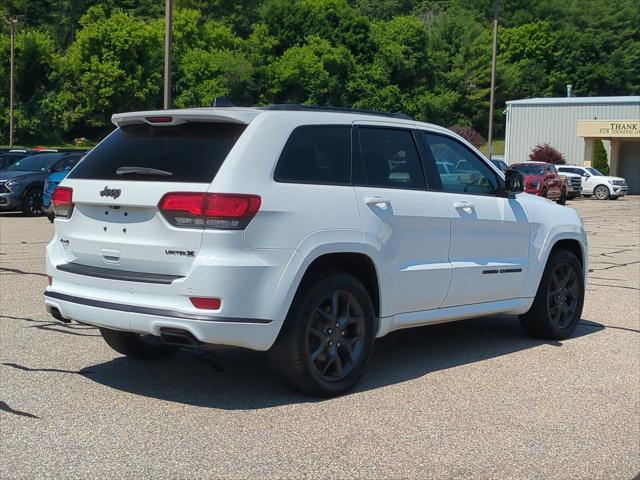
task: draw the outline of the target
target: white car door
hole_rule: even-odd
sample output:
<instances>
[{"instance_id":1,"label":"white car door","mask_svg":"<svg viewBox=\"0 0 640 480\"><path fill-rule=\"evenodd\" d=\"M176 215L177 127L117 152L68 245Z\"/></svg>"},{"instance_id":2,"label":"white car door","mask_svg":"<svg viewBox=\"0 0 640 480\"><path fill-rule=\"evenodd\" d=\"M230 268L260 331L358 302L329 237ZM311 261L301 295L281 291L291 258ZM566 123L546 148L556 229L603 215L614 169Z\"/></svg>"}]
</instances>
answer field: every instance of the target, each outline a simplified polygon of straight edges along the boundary
<instances>
[{"instance_id":1,"label":"white car door","mask_svg":"<svg viewBox=\"0 0 640 480\"><path fill-rule=\"evenodd\" d=\"M450 227L450 214L441 192L427 191L424 175L415 137L411 129L379 125L374 126L357 122L354 131L354 186L364 230L365 242L376 247L380 279L383 283L381 307L382 316L439 308L446 297L452 273L449 257Z\"/></svg>"},{"instance_id":2,"label":"white car door","mask_svg":"<svg viewBox=\"0 0 640 480\"><path fill-rule=\"evenodd\" d=\"M523 288L528 262L530 227L526 210L516 198L506 198L503 194L503 181L496 171L464 144L453 137L439 133L421 132L421 138L430 162L457 165L454 173L442 174L438 168L428 168L430 185L439 182L452 218L449 259L453 267L452 281L443 307L455 306L516 298L520 296Z\"/></svg>"}]
</instances>

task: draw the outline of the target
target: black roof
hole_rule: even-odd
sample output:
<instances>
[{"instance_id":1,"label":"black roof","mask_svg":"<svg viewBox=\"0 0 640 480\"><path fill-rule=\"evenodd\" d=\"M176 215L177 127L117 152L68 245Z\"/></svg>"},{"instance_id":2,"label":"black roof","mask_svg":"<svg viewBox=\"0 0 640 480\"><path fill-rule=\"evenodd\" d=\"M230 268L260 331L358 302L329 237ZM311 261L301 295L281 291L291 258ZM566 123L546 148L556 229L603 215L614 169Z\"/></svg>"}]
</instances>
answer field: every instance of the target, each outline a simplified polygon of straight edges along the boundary
<instances>
[{"instance_id":1,"label":"black roof","mask_svg":"<svg viewBox=\"0 0 640 480\"><path fill-rule=\"evenodd\" d=\"M311 111L330 112L345 113L369 115L388 117L409 120L414 120L412 117L403 113L381 112L373 110L362 109L358 109L343 107L319 106L313 105L287 104L274 104L272 105L257 107L263 110L295 111Z\"/></svg>"}]
</instances>

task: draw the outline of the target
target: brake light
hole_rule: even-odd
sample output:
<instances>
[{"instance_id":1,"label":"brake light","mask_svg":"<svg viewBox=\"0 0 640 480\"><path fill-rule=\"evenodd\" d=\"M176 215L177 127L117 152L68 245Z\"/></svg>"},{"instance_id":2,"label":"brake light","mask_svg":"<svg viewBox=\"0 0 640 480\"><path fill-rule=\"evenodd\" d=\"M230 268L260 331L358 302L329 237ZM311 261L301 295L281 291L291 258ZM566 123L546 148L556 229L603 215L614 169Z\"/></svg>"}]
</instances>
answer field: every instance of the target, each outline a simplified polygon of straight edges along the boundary
<instances>
[{"instance_id":1,"label":"brake light","mask_svg":"<svg viewBox=\"0 0 640 480\"><path fill-rule=\"evenodd\" d=\"M261 197L256 195L185 192L173 192L165 194L158 204L158 208L169 222L178 227L223 229L240 230L244 229L258 212L261 205Z\"/></svg>"},{"instance_id":2,"label":"brake light","mask_svg":"<svg viewBox=\"0 0 640 480\"><path fill-rule=\"evenodd\" d=\"M52 196L52 205L53 211L56 217L66 218L70 218L72 214L74 206L72 198L73 194L72 188L66 187L56 187Z\"/></svg>"},{"instance_id":3,"label":"brake light","mask_svg":"<svg viewBox=\"0 0 640 480\"><path fill-rule=\"evenodd\" d=\"M171 123L172 121L173 120L171 116L152 116L148 117L145 117L146 120L151 123Z\"/></svg>"},{"instance_id":4,"label":"brake light","mask_svg":"<svg viewBox=\"0 0 640 480\"><path fill-rule=\"evenodd\" d=\"M217 298L201 297L190 297L190 301L195 307L199 309L203 309L218 310L221 305L221 299Z\"/></svg>"}]
</instances>

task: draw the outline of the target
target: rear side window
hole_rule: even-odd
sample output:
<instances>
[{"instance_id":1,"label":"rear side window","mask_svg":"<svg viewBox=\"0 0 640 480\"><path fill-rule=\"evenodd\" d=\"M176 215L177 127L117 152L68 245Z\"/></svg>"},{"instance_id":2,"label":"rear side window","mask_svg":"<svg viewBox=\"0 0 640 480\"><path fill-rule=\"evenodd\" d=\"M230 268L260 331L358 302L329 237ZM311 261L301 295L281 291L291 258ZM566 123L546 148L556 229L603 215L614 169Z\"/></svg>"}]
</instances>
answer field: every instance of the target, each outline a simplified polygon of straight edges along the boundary
<instances>
[{"instance_id":1,"label":"rear side window","mask_svg":"<svg viewBox=\"0 0 640 480\"><path fill-rule=\"evenodd\" d=\"M229 152L245 129L245 125L197 122L171 126L154 126L143 124L125 126L116 130L100 144L91 151L70 173L69 178L91 179L211 183ZM152 169L166 173L151 173L146 169Z\"/></svg>"},{"instance_id":2,"label":"rear side window","mask_svg":"<svg viewBox=\"0 0 640 480\"><path fill-rule=\"evenodd\" d=\"M274 175L274 179L280 182L346 185L350 185L351 167L351 126L331 126L304 126L296 128L290 136L279 158Z\"/></svg>"},{"instance_id":3,"label":"rear side window","mask_svg":"<svg viewBox=\"0 0 640 480\"><path fill-rule=\"evenodd\" d=\"M405 189L427 189L418 152L411 132L407 130L386 128L362 127L359 130L360 174L359 184L370 186Z\"/></svg>"}]
</instances>

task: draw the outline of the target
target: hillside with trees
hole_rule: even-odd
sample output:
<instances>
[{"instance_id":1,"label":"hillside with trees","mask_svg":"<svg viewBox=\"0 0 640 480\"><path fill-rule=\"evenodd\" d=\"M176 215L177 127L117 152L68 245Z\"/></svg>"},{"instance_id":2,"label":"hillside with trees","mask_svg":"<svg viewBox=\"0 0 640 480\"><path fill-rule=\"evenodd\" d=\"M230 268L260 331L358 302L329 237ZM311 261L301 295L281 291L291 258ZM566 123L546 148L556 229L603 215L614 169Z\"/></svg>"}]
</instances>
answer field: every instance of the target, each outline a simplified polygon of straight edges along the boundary
<instances>
[{"instance_id":1,"label":"hillside with trees","mask_svg":"<svg viewBox=\"0 0 640 480\"><path fill-rule=\"evenodd\" d=\"M452 0L246 0L174 0L173 98L175 107L208 107L216 96L229 96L238 106L289 102L402 111L418 119L441 124L473 127L483 135L487 134L493 0ZM114 112L162 107L164 4L163 0L4 0L0 15L17 14L26 16L20 20L16 41L16 140L21 144L56 143L82 136L96 141L111 129L110 116ZM495 121L498 137L505 121L502 112L506 100L540 96L564 96L568 82L577 96L640 94L640 3L636 0L505 0L501 2ZM0 38L0 145L8 140L9 69L9 31L4 21Z\"/></svg>"}]
</instances>

